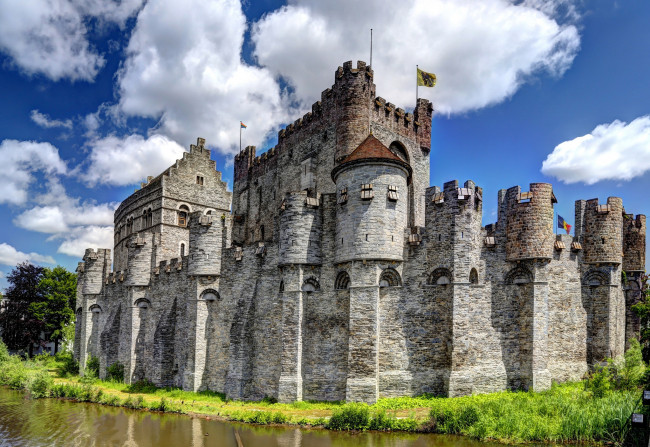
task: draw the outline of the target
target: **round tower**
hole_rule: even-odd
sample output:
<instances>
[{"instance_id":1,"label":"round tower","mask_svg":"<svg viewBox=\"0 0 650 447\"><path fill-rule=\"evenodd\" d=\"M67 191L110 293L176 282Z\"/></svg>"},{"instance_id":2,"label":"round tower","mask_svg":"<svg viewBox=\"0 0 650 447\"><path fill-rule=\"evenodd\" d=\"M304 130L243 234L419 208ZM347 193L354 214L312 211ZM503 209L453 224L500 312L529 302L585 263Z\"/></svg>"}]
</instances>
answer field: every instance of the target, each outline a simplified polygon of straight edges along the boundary
<instances>
[{"instance_id":1,"label":"round tower","mask_svg":"<svg viewBox=\"0 0 650 447\"><path fill-rule=\"evenodd\" d=\"M480 252L483 242L481 238L482 198L482 188L476 186L474 182L468 179L461 188L457 180L444 183L442 190L436 186L429 188L426 195L427 235L430 242L426 244L427 260L432 269L441 268L453 270L453 276L448 279L456 282L468 282L471 270L479 266Z\"/></svg>"},{"instance_id":2,"label":"round tower","mask_svg":"<svg viewBox=\"0 0 650 447\"><path fill-rule=\"evenodd\" d=\"M583 253L583 261L590 264L607 263L621 263L623 247L623 208L622 199L617 197L609 197L606 204L599 205L598 199L587 200L584 213Z\"/></svg>"},{"instance_id":3,"label":"round tower","mask_svg":"<svg viewBox=\"0 0 650 447\"><path fill-rule=\"evenodd\" d=\"M306 191L290 192L286 194L283 203L283 209L280 216L279 264L321 264L322 260L321 245L322 222L320 202L318 198L309 197Z\"/></svg>"},{"instance_id":4,"label":"round tower","mask_svg":"<svg viewBox=\"0 0 650 447\"><path fill-rule=\"evenodd\" d=\"M335 83L332 89L336 99L337 120L336 125L337 138L336 142L335 163L339 162L354 151L369 133L369 124L370 102L375 96L375 87L372 81L372 71L363 61L358 61L356 70L352 66L352 61L344 62L343 67L339 67L335 74Z\"/></svg>"},{"instance_id":5,"label":"round tower","mask_svg":"<svg viewBox=\"0 0 650 447\"><path fill-rule=\"evenodd\" d=\"M391 152L376 138L370 134L357 149L332 171L332 176L337 188L336 247L336 262L343 262L353 260L403 260L404 232L408 224L408 185L412 171L409 165Z\"/></svg>"},{"instance_id":6,"label":"round tower","mask_svg":"<svg viewBox=\"0 0 650 447\"><path fill-rule=\"evenodd\" d=\"M204 215L200 212L195 212L190 215L189 228L190 233L189 238L189 246L188 275L209 275L216 276L220 274L221 268L221 259L223 230L221 222L212 215Z\"/></svg>"},{"instance_id":7,"label":"round tower","mask_svg":"<svg viewBox=\"0 0 650 447\"><path fill-rule=\"evenodd\" d=\"M635 219L634 215L626 214L623 221L624 226L623 233L624 255L623 260L623 270L627 272L645 272L646 235L646 215L637 215Z\"/></svg>"},{"instance_id":8,"label":"round tower","mask_svg":"<svg viewBox=\"0 0 650 447\"><path fill-rule=\"evenodd\" d=\"M513 261L529 259L550 259L553 254L554 241L553 224L553 205L556 201L551 185L546 183L531 183L529 191L523 193L518 185L507 190L506 197L506 257L508 261Z\"/></svg>"},{"instance_id":9,"label":"round tower","mask_svg":"<svg viewBox=\"0 0 650 447\"><path fill-rule=\"evenodd\" d=\"M143 233L131 236L127 244L128 249L126 285L135 286L145 286L149 284L150 280L152 257L153 245L152 241L153 237L153 233Z\"/></svg>"},{"instance_id":10,"label":"round tower","mask_svg":"<svg viewBox=\"0 0 650 447\"><path fill-rule=\"evenodd\" d=\"M82 286L82 292L84 295L89 294L97 294L101 293L104 280L110 268L110 249L97 249L96 251L92 249L86 249L83 259L84 263L83 272L84 270L84 278Z\"/></svg>"}]
</instances>

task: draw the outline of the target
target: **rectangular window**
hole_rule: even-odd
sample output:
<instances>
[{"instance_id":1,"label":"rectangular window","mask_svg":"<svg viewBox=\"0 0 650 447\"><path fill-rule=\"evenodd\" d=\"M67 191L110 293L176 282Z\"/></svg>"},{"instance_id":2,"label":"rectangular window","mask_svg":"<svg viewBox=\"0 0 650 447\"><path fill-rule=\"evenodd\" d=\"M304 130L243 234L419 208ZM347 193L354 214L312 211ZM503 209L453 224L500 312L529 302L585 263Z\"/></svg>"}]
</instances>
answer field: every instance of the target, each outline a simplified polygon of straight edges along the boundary
<instances>
[{"instance_id":1,"label":"rectangular window","mask_svg":"<svg viewBox=\"0 0 650 447\"><path fill-rule=\"evenodd\" d=\"M347 203L348 197L347 187L340 189L339 193L338 204L342 204Z\"/></svg>"},{"instance_id":2,"label":"rectangular window","mask_svg":"<svg viewBox=\"0 0 650 447\"><path fill-rule=\"evenodd\" d=\"M204 177L202 176L197 176L196 181L197 184L202 186L204 183Z\"/></svg>"},{"instance_id":3,"label":"rectangular window","mask_svg":"<svg viewBox=\"0 0 650 447\"><path fill-rule=\"evenodd\" d=\"M388 193L387 195L389 200L393 201L397 201L399 198L399 194L396 186L392 185L388 185Z\"/></svg>"},{"instance_id":4,"label":"rectangular window","mask_svg":"<svg viewBox=\"0 0 650 447\"><path fill-rule=\"evenodd\" d=\"M372 199L374 196L373 189L373 185L371 184L362 184L361 189L361 199L368 200L368 199Z\"/></svg>"}]
</instances>

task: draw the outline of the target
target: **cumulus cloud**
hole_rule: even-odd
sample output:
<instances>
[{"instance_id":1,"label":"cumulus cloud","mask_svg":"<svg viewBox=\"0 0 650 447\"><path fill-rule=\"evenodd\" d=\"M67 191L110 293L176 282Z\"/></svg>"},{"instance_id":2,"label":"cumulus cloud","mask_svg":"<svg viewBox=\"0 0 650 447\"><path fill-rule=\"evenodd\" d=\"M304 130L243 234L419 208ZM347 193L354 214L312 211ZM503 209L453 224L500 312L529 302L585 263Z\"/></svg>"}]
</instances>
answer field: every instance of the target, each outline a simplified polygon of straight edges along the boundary
<instances>
[{"instance_id":1,"label":"cumulus cloud","mask_svg":"<svg viewBox=\"0 0 650 447\"><path fill-rule=\"evenodd\" d=\"M258 144L281 123L287 120L286 109L279 86L269 70L245 64L241 59L241 50L247 21L237 0L190 0L183 2L164 0L150 0L139 13L136 25L126 50L127 58L118 76L119 110L126 116L141 116L160 120L153 132L165 135L186 147L198 136L206 138L208 144L230 153L238 151L239 137L239 120L244 121L249 126L244 132L244 144Z\"/></svg>"},{"instance_id":2,"label":"cumulus cloud","mask_svg":"<svg viewBox=\"0 0 650 447\"><path fill-rule=\"evenodd\" d=\"M335 68L346 60L369 60L369 29L374 27L373 62L378 94L399 105L414 106L415 66L436 73L439 81L434 89L420 89L420 95L432 99L437 110L446 113L460 113L496 104L513 95L529 76L544 71L559 77L569 68L579 48L580 40L577 29L570 21L560 24L555 16L559 4L570 5L569 1L546 2L531 0L515 4L505 0L485 0L480 2L468 0L414 0L406 2L364 0L355 2L339 0L325 2L314 0L294 0L289 4L264 17L252 27L252 38L255 45L254 54L260 64L295 87L295 99L305 106L320 98L320 91L333 84Z\"/></svg>"},{"instance_id":3,"label":"cumulus cloud","mask_svg":"<svg viewBox=\"0 0 650 447\"><path fill-rule=\"evenodd\" d=\"M25 253L17 250L12 246L6 243L0 243L0 264L11 266L15 266L19 263L27 261L30 262L54 264L55 260L51 256L47 256L36 253Z\"/></svg>"},{"instance_id":4,"label":"cumulus cloud","mask_svg":"<svg viewBox=\"0 0 650 447\"><path fill-rule=\"evenodd\" d=\"M29 75L42 74L55 81L63 79L92 81L105 63L105 60L88 41L88 19L94 19L97 24L114 23L123 27L127 19L137 12L144 0L32 0L28 1L14 0L0 0L0 50L9 55L16 66Z\"/></svg>"},{"instance_id":5,"label":"cumulus cloud","mask_svg":"<svg viewBox=\"0 0 650 447\"><path fill-rule=\"evenodd\" d=\"M61 241L57 252L76 256L82 256L85 248L111 248L113 243L113 214L119 203L115 202L97 204L93 201L82 201L78 198L68 196L66 190L57 178L48 180L46 193L39 195L34 198L35 205L25 210L14 219L13 223L18 227L33 231L52 235L47 239Z\"/></svg>"},{"instance_id":6,"label":"cumulus cloud","mask_svg":"<svg viewBox=\"0 0 650 447\"><path fill-rule=\"evenodd\" d=\"M69 234L65 235L64 239L58 248L57 252L71 256L82 257L86 248L112 248L114 240L113 226L87 226L74 228Z\"/></svg>"},{"instance_id":7,"label":"cumulus cloud","mask_svg":"<svg viewBox=\"0 0 650 447\"><path fill-rule=\"evenodd\" d=\"M53 120L47 115L40 112L36 109L33 109L30 114L30 118L38 125L45 128L51 128L62 127L72 129L73 125L72 120L68 119L64 121L55 119Z\"/></svg>"},{"instance_id":8,"label":"cumulus cloud","mask_svg":"<svg viewBox=\"0 0 650 447\"><path fill-rule=\"evenodd\" d=\"M29 141L3 140L0 144L0 164L3 170L3 180L0 184L0 203L24 204L28 198L28 190L34 179L34 173L41 172L48 176L59 174L65 174L67 170L65 162L60 158L57 148L49 143L40 143Z\"/></svg>"},{"instance_id":9,"label":"cumulus cloud","mask_svg":"<svg viewBox=\"0 0 650 447\"><path fill-rule=\"evenodd\" d=\"M178 159L182 158L184 149L177 143L162 135L153 135L146 139L139 135L132 135L125 137L110 136L103 138L97 138L90 141L89 165L86 171L82 174L82 178L90 185L102 184L119 185L126 185L135 183L143 179L148 175L157 175L172 164Z\"/></svg>"},{"instance_id":10,"label":"cumulus cloud","mask_svg":"<svg viewBox=\"0 0 650 447\"><path fill-rule=\"evenodd\" d=\"M583 182L587 184L592 184L604 180L628 180L641 175L650 169L650 116L646 115L638 118L629 123L616 120L611 123L598 125L591 133L562 143L556 146L543 163L541 171L544 175L553 176L566 183Z\"/></svg>"}]
</instances>

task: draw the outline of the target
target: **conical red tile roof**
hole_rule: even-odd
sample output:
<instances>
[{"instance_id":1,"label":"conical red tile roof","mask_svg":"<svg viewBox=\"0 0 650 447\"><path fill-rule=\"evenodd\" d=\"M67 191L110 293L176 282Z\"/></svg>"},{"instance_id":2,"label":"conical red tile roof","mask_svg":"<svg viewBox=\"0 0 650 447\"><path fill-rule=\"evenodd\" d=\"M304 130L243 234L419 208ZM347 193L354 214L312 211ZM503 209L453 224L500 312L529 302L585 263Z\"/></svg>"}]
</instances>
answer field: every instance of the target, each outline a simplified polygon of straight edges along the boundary
<instances>
[{"instance_id":1,"label":"conical red tile roof","mask_svg":"<svg viewBox=\"0 0 650 447\"><path fill-rule=\"evenodd\" d=\"M388 159L402 162L404 161L393 153L375 137L371 133L356 149L341 162L341 165L351 161L367 159Z\"/></svg>"}]
</instances>

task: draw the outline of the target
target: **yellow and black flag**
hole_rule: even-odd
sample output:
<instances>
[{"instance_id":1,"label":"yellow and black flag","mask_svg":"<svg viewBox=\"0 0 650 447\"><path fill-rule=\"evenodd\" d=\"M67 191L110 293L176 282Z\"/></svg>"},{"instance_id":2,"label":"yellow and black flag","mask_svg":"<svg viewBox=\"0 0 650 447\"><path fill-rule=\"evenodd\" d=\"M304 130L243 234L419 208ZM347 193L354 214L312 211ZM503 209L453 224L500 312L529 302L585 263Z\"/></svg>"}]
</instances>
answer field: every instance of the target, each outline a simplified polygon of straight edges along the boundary
<instances>
[{"instance_id":1,"label":"yellow and black flag","mask_svg":"<svg viewBox=\"0 0 650 447\"><path fill-rule=\"evenodd\" d=\"M436 83L436 75L432 73L429 73L417 68L417 85L427 87L434 87Z\"/></svg>"}]
</instances>

